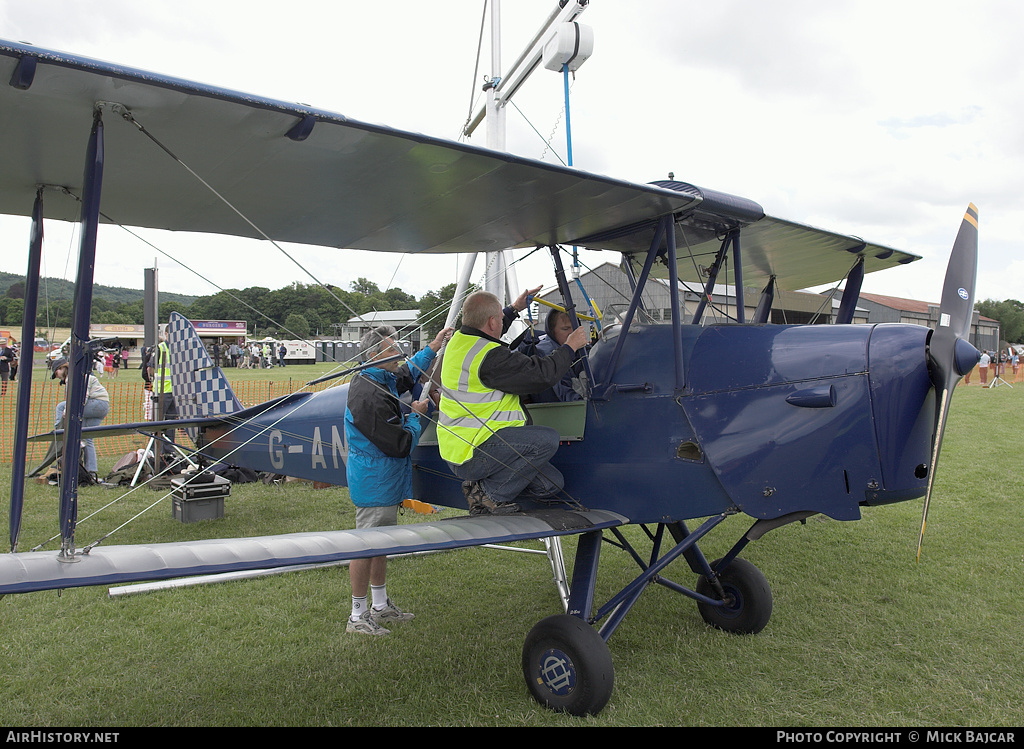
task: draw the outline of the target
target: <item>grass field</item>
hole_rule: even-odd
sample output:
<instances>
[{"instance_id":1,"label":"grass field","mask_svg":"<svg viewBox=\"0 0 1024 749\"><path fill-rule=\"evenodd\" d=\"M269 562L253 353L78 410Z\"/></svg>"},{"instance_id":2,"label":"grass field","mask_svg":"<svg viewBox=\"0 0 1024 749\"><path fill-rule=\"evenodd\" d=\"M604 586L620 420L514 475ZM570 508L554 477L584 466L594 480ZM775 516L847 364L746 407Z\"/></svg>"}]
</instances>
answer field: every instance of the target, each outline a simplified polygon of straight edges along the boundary
<instances>
[{"instance_id":1,"label":"grass field","mask_svg":"<svg viewBox=\"0 0 1024 749\"><path fill-rule=\"evenodd\" d=\"M612 700L596 718L570 718L541 709L528 697L518 665L523 639L535 622L559 609L550 569L544 557L474 548L393 561L389 564L389 593L418 617L382 639L344 634L350 592L345 568L286 573L252 580L110 598L105 587L8 597L0 601L0 653L6 674L0 680L0 723L30 726L392 726L1024 726L1024 659L1020 644L1023 570L1021 449L1023 387L986 390L973 386L956 391L921 562L914 561L922 501L865 510L862 521L843 523L819 517L772 532L743 553L765 573L773 587L774 613L766 629L757 636L734 636L707 628L692 602L656 585L648 591L609 642L617 673ZM157 505L111 538L109 544L353 527L353 512L344 489L314 490L308 483L234 486L223 519L185 525L171 519L170 499L150 490L137 491L94 518L88 515L121 493L97 488L81 489L78 540L81 547L157 501ZM29 484L21 550L52 537L57 531L55 488ZM606 547L601 564L600 603L636 574L626 556ZM750 522L734 516L704 545L709 557L728 549ZM692 586L690 571L677 563L666 574ZM565 541L567 559L572 560L573 542ZM0 480L9 485L8 465Z\"/></svg>"}]
</instances>

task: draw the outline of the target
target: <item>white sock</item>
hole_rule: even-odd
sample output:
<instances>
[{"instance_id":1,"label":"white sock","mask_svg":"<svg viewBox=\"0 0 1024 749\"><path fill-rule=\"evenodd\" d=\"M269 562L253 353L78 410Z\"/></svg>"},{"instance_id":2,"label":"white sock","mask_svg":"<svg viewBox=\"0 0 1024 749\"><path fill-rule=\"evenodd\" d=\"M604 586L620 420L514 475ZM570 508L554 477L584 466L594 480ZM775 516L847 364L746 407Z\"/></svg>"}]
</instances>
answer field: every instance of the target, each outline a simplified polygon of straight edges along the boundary
<instances>
[{"instance_id":1,"label":"white sock","mask_svg":"<svg viewBox=\"0 0 1024 749\"><path fill-rule=\"evenodd\" d=\"M366 611L367 601L366 596L361 597L352 597L352 603L351 620L355 621Z\"/></svg>"},{"instance_id":2,"label":"white sock","mask_svg":"<svg viewBox=\"0 0 1024 749\"><path fill-rule=\"evenodd\" d=\"M371 585L372 603L373 608L379 610L385 608L387 601L386 585L376 586Z\"/></svg>"}]
</instances>

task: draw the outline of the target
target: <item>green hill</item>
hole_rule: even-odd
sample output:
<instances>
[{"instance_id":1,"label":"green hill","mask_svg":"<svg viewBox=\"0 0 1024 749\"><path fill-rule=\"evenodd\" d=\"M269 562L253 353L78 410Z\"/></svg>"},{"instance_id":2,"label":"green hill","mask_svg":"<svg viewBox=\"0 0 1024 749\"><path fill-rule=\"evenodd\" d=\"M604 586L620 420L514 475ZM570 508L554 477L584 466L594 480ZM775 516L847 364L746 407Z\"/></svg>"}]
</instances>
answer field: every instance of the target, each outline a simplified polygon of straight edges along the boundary
<instances>
[{"instance_id":1,"label":"green hill","mask_svg":"<svg viewBox=\"0 0 1024 749\"><path fill-rule=\"evenodd\" d=\"M142 300L145 292L141 289L107 286L95 284L93 288L94 299L103 299L115 306ZM44 303L42 289L46 289L46 295L50 300L73 299L74 282L61 279L49 277L40 279L40 304ZM6 297L12 286L24 283L24 276L0 271L0 297ZM160 302L175 302L189 306L198 297L170 293L160 292ZM22 298L23 294L16 291L12 296Z\"/></svg>"}]
</instances>

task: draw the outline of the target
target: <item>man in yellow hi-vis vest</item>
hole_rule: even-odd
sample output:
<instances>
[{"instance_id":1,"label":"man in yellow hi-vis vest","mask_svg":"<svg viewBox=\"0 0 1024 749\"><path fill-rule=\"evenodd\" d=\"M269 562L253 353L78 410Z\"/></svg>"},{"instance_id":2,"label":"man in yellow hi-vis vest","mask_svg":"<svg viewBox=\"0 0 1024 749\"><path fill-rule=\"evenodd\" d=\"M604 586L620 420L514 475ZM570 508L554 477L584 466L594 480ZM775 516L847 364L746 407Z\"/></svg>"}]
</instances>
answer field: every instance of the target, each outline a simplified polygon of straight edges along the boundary
<instances>
[{"instance_id":1,"label":"man in yellow hi-vis vest","mask_svg":"<svg viewBox=\"0 0 1024 749\"><path fill-rule=\"evenodd\" d=\"M159 336L159 341L150 360L150 374L153 390L153 401L156 406L155 419L160 420L177 419L177 413L173 393L170 365L170 352L166 339L166 331L160 331ZM162 456L170 454L170 447L164 443L159 443L157 453ZM163 434L165 439L174 442L175 430L165 430Z\"/></svg>"},{"instance_id":2,"label":"man in yellow hi-vis vest","mask_svg":"<svg viewBox=\"0 0 1024 749\"><path fill-rule=\"evenodd\" d=\"M549 356L529 356L509 349L500 338L541 287L524 292L504 311L496 295L481 291L468 296L462 310L462 326L447 345L442 366L442 390L437 431L441 456L461 480L471 514L506 514L519 511L516 498L551 498L563 488L563 475L548 462L558 449L559 435L555 429L530 424L518 396L542 392L559 381L588 341L586 330L578 326L563 345Z\"/></svg>"}]
</instances>

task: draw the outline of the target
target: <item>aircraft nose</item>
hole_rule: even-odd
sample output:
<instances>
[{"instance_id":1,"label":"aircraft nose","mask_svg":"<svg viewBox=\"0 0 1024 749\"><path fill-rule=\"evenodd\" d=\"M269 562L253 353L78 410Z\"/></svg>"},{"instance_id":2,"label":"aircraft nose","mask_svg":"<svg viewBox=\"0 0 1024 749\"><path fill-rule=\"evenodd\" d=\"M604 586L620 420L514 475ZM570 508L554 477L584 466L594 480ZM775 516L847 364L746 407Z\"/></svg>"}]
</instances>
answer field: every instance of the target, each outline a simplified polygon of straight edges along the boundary
<instances>
[{"instance_id":1,"label":"aircraft nose","mask_svg":"<svg viewBox=\"0 0 1024 749\"><path fill-rule=\"evenodd\" d=\"M884 504L923 496L926 489L926 480L929 469L935 406L935 390L929 374L930 367L927 355L928 329L922 326L894 324L877 326L872 334L869 354L872 408L881 476L880 486L869 495L867 504Z\"/></svg>"}]
</instances>

